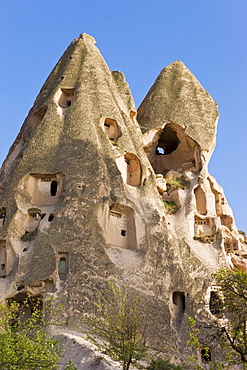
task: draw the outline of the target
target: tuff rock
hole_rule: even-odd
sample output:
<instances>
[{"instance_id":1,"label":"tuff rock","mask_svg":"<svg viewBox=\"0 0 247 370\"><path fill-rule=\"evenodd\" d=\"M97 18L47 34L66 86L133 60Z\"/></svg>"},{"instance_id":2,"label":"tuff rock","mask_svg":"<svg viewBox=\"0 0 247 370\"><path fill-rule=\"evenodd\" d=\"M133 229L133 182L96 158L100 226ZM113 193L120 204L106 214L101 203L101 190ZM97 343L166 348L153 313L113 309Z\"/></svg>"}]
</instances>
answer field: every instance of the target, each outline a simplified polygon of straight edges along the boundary
<instances>
[{"instance_id":1,"label":"tuff rock","mask_svg":"<svg viewBox=\"0 0 247 370\"><path fill-rule=\"evenodd\" d=\"M228 204L222 188L208 172L207 165L215 145L218 112L216 103L181 61L176 61L163 70L146 96L137 113L131 93L122 73L109 70L92 37L83 34L72 42L53 70L42 88L2 166L0 178L1 183L0 208L0 297L2 301L12 299L21 302L30 294L45 300L50 296L56 297L58 304L64 304L60 322L79 332L84 330L82 316L96 312L94 304L98 293L106 288L108 279L127 285L135 294L142 295L149 312L147 327L147 341L152 350L161 350L177 363L187 360L190 353L187 343L189 337L188 316L195 317L201 328L201 345L209 346L213 360L222 359L222 353L210 325L215 317L210 309L216 287L212 274L222 267L246 271L246 235L237 231L231 208ZM176 212L169 212L167 206L170 201L176 204Z\"/></svg>"}]
</instances>

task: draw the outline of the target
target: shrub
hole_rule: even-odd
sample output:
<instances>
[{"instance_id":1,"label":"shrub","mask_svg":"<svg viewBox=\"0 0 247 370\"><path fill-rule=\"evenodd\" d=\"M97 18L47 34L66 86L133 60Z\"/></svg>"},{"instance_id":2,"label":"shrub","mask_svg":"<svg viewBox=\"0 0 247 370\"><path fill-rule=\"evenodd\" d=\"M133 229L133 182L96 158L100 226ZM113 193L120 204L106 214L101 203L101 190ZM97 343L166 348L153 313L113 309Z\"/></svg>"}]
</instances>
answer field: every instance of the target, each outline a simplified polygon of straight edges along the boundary
<instances>
[{"instance_id":1,"label":"shrub","mask_svg":"<svg viewBox=\"0 0 247 370\"><path fill-rule=\"evenodd\" d=\"M166 184L167 182L168 187L178 189L188 189L190 186L190 181L188 180L183 176L182 176L175 179L166 179Z\"/></svg>"},{"instance_id":2,"label":"shrub","mask_svg":"<svg viewBox=\"0 0 247 370\"><path fill-rule=\"evenodd\" d=\"M167 214L175 214L178 210L179 207L178 207L174 201L164 201L166 200L163 201L167 212Z\"/></svg>"},{"instance_id":3,"label":"shrub","mask_svg":"<svg viewBox=\"0 0 247 370\"><path fill-rule=\"evenodd\" d=\"M29 241L33 240L36 237L38 229L37 227L36 229L23 235L21 238L22 241Z\"/></svg>"},{"instance_id":4,"label":"shrub","mask_svg":"<svg viewBox=\"0 0 247 370\"><path fill-rule=\"evenodd\" d=\"M179 364L178 366L173 364L168 360L166 359L159 358L155 360L152 360L150 364L147 368L149 370L182 370L182 368Z\"/></svg>"}]
</instances>

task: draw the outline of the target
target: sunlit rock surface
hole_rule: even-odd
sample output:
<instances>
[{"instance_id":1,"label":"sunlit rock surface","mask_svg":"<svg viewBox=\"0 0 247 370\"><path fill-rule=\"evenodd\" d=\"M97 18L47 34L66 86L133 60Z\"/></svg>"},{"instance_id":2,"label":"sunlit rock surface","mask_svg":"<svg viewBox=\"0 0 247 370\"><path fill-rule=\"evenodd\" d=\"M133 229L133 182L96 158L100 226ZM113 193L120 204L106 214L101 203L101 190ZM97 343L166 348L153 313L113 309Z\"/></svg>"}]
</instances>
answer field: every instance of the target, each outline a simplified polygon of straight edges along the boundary
<instances>
[{"instance_id":1,"label":"sunlit rock surface","mask_svg":"<svg viewBox=\"0 0 247 370\"><path fill-rule=\"evenodd\" d=\"M63 305L60 322L75 330L84 331L82 317L86 314L93 314L98 293L106 288L108 279L128 286L134 294L141 294L149 315L147 323L147 341L151 348L161 350L177 363L188 359L190 350L186 343L189 337L188 316L195 317L202 330L202 345L209 346L213 359L221 359L222 354L210 325L215 316L210 310L216 288L212 275L219 268L224 267L246 271L246 234L237 230L231 208L228 204L222 188L208 172L207 165L214 147L218 114L217 105L182 62L176 61L162 71L138 110L138 118L131 93L122 73L110 71L95 45L95 39L83 33L71 43L43 86L1 168L0 223L0 291L2 301L10 298L21 303L30 293L34 300L40 297L45 301L51 296L56 298L57 305ZM32 311L30 306L27 315Z\"/></svg>"}]
</instances>

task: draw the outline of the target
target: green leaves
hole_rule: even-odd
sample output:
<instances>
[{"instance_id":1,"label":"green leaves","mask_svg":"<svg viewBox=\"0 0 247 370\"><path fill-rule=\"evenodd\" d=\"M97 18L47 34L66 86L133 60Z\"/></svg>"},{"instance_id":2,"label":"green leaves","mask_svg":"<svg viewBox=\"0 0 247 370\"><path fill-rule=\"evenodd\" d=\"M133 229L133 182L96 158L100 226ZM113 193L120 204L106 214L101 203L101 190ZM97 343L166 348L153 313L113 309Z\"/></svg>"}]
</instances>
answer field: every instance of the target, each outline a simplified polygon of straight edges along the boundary
<instances>
[{"instance_id":1,"label":"green leaves","mask_svg":"<svg viewBox=\"0 0 247 370\"><path fill-rule=\"evenodd\" d=\"M122 288L118 287L115 283L108 282L108 288L101 295L99 292L99 299L95 304L98 310L98 316L86 321L88 322L94 331L92 332L104 340L103 348L108 355L122 364L124 370L128 370L130 365L141 359L146 353L148 347L145 344L145 330L146 312L145 312L141 297L132 296L126 287Z\"/></svg>"},{"instance_id":2,"label":"green leaves","mask_svg":"<svg viewBox=\"0 0 247 370\"><path fill-rule=\"evenodd\" d=\"M47 336L45 329L47 323L39 309L38 306L34 306L30 317L24 321L24 306L12 301L9 305L0 305L0 368L4 370L37 370L46 369L53 370L57 369L56 363L58 362L61 354L61 351L56 340Z\"/></svg>"},{"instance_id":3,"label":"green leaves","mask_svg":"<svg viewBox=\"0 0 247 370\"><path fill-rule=\"evenodd\" d=\"M222 311L226 322L221 328L221 332L226 340L226 341L235 352L239 354L242 363L247 363L247 273L240 271L225 270L221 269L214 276L217 284L220 290L220 294L222 295L223 307Z\"/></svg>"}]
</instances>

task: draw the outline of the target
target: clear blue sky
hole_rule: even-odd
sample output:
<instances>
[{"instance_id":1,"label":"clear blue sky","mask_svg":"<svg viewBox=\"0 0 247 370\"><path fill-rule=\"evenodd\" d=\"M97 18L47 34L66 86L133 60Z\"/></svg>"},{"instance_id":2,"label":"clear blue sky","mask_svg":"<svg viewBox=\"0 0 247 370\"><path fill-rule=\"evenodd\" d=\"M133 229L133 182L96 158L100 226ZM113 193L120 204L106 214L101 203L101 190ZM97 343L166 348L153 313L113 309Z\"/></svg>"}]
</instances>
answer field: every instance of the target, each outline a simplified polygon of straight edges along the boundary
<instances>
[{"instance_id":1,"label":"clear blue sky","mask_svg":"<svg viewBox=\"0 0 247 370\"><path fill-rule=\"evenodd\" d=\"M0 47L1 53L0 86L1 104L0 123L1 127L0 146L0 162L3 161L42 85L56 63L71 41L84 31L95 37L98 47L105 58L111 70L119 70L124 73L132 91L137 108L161 70L170 63L178 59L182 60L195 75L204 87L219 104L220 117L217 138L217 145L209 166L210 172L224 188L229 203L233 210L238 228L247 231L247 126L246 122L247 112L247 0L126 0L122 1L86 0L0 0Z\"/></svg>"}]
</instances>

